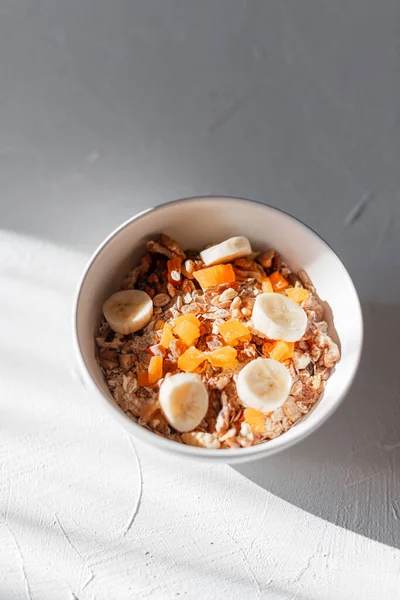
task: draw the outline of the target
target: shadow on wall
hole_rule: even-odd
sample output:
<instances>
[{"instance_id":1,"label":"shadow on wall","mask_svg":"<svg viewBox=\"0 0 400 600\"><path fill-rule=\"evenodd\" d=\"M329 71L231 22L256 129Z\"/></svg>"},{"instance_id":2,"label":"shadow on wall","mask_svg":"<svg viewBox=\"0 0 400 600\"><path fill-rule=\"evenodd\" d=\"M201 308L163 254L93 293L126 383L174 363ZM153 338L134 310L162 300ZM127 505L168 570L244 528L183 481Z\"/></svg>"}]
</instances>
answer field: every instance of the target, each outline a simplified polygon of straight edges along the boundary
<instances>
[{"instance_id":1,"label":"shadow on wall","mask_svg":"<svg viewBox=\"0 0 400 600\"><path fill-rule=\"evenodd\" d=\"M400 373L399 350L400 328L400 305L365 304L363 308L365 331L365 340L362 361L354 384L348 396L333 417L314 434L293 448L270 458L234 467L236 470L268 491L305 510L335 524L391 546L400 547Z\"/></svg>"}]
</instances>

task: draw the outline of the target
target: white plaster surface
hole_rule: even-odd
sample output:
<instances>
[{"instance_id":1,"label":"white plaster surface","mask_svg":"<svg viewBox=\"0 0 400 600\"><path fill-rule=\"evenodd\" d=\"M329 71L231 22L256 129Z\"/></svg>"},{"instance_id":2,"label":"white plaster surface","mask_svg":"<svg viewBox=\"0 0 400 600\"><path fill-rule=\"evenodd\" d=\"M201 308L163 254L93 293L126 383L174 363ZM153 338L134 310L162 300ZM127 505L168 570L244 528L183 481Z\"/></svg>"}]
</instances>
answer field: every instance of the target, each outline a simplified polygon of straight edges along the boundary
<instances>
[{"instance_id":1,"label":"white plaster surface","mask_svg":"<svg viewBox=\"0 0 400 600\"><path fill-rule=\"evenodd\" d=\"M399 2L395 0L301 0L201 0L0 0L0 547L0 600L187 598L266 598L274 600L395 600L400 597L400 379L398 343L400 336L400 159ZM142 209L175 198L208 193L244 196L268 202L301 218L325 238L342 257L361 295L366 326L365 349L359 374L346 401L322 429L291 450L269 460L234 468L181 463L137 446L84 392L74 365L70 320L72 296L87 256L115 226Z\"/></svg>"},{"instance_id":2,"label":"white plaster surface","mask_svg":"<svg viewBox=\"0 0 400 600\"><path fill-rule=\"evenodd\" d=\"M329 459L329 428L323 428L318 448L313 441L305 442L316 454L304 460L304 451L292 450L292 465L287 453L273 463L272 489L280 478L300 501L319 491L318 501L328 517L327 521L271 493L268 478L271 466L260 461L250 468L250 474L265 472L262 489L246 477L246 467L241 467L243 475L228 466L214 467L168 459L144 447L137 447L127 434L85 393L76 370L70 330L71 298L86 256L47 243L4 232L0 235L0 329L2 333L0 392L1 403L0 540L0 597L4 600L100 599L197 597L200 592L203 598L240 597L280 599L354 599L392 599L398 597L400 578L400 550L328 522L333 511L356 512L342 524L361 529L363 520L368 520L372 535L392 522L394 543L399 520L398 497L392 496L398 472L393 470L400 447L398 438L383 438L378 460L369 443L354 432L355 450L338 466L336 451ZM338 482L337 498L326 498L330 478ZM368 492L377 486L386 497L371 498ZM353 488L359 491L356 506L350 502ZM328 447L323 442L327 431Z\"/></svg>"}]
</instances>

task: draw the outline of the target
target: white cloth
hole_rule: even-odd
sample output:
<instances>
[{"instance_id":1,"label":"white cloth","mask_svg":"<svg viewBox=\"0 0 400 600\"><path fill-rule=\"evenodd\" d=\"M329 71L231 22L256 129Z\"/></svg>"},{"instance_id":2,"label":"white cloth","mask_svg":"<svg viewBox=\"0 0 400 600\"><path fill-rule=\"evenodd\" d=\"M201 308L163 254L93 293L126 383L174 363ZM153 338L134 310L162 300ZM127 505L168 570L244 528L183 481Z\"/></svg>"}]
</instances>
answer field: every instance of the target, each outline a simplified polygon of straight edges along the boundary
<instances>
[{"instance_id":1,"label":"white cloth","mask_svg":"<svg viewBox=\"0 0 400 600\"><path fill-rule=\"evenodd\" d=\"M137 444L85 393L76 370L71 331L71 308L74 291L87 256L3 231L0 236L0 595L3 600L33 600L157 598L241 598L351 600L392 600L399 595L400 551L333 525L269 493L226 465L217 467L170 459Z\"/></svg>"}]
</instances>

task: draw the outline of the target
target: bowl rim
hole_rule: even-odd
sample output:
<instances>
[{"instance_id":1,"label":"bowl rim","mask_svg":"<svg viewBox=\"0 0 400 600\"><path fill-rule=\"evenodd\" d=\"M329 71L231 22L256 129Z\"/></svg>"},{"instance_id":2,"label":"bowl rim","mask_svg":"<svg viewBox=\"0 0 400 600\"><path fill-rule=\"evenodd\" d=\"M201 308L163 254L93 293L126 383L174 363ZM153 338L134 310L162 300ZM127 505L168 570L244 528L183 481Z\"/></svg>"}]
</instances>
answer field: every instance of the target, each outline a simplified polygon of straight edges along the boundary
<instances>
[{"instance_id":1,"label":"bowl rim","mask_svg":"<svg viewBox=\"0 0 400 600\"><path fill-rule=\"evenodd\" d=\"M145 209L126 220L112 231L98 246L92 254L85 266L77 287L73 303L72 322L74 347L85 387L89 387L101 400L104 407L131 435L147 445L156 446L170 454L180 455L185 458L225 463L236 463L249 461L279 452L296 444L318 429L336 410L347 394L355 378L361 359L364 335L362 308L356 288L344 264L334 249L315 231L300 219L283 210L258 200L253 200L237 196L209 194L211 195L191 196L173 200ZM96 384L84 359L79 340L78 323L78 312L83 286L92 266L109 243L123 230L133 222L141 219L150 213L172 206L183 203L205 201L213 200L241 202L258 205L265 208L284 215L305 229L307 233L317 237L336 257L345 277L353 291L357 312L354 316L357 320L357 327L359 331L359 338L352 370L346 384L336 397L334 402L330 408L324 410L312 426L307 427L296 435L296 428L292 429L293 433L289 439L282 435L269 442L245 448L231 449L215 449L201 448L180 443L158 435L135 422L121 410L117 409L101 391Z\"/></svg>"}]
</instances>

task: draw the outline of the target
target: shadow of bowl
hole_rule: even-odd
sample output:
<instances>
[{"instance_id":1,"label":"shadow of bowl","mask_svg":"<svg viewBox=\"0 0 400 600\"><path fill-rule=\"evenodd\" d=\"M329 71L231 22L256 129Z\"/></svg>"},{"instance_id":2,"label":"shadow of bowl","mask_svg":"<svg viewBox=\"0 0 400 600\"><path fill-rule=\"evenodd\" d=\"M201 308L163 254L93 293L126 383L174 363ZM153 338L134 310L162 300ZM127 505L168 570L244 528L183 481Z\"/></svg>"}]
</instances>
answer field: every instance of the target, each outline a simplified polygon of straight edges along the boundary
<instances>
[{"instance_id":1,"label":"shadow of bowl","mask_svg":"<svg viewBox=\"0 0 400 600\"><path fill-rule=\"evenodd\" d=\"M270 458L233 467L239 472L268 491L297 506L328 521L388 545L400 548L400 371L398 343L400 336L400 305L366 304L363 308L365 323L365 345L362 359L356 379L347 399L327 423L311 436L291 449Z\"/></svg>"}]
</instances>

